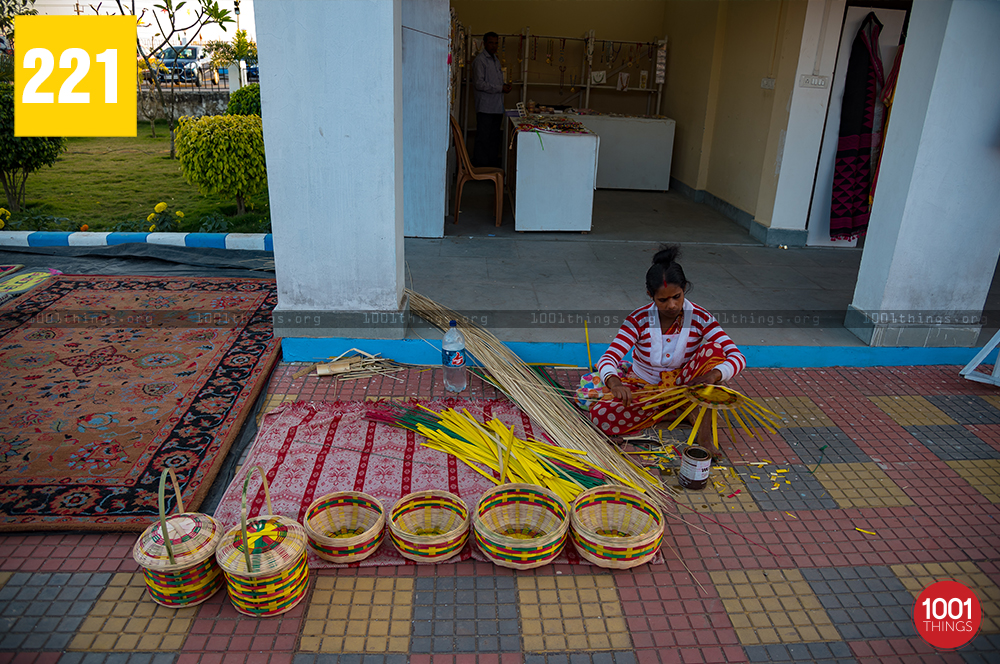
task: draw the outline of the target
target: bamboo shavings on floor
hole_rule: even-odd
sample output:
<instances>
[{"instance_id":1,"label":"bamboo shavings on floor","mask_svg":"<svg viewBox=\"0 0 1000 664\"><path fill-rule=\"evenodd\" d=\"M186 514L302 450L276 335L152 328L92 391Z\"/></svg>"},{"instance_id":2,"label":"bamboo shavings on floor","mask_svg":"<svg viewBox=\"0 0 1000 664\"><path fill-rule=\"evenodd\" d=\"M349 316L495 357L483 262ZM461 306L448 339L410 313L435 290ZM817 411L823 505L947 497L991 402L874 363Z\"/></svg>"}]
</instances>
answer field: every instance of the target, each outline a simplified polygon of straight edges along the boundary
<instances>
[{"instance_id":1,"label":"bamboo shavings on floor","mask_svg":"<svg viewBox=\"0 0 1000 664\"><path fill-rule=\"evenodd\" d=\"M439 413L422 406L413 408L400 404L380 403L368 410L367 419L416 432L426 439L425 446L454 456L497 485L509 482L532 484L548 488L569 504L584 490L609 483L630 483L623 478L607 473L587 462L585 452L561 447L532 439L521 439L515 436L513 430L494 418L482 424L469 413L447 409ZM496 475L484 471L483 467L493 470Z\"/></svg>"},{"instance_id":2,"label":"bamboo shavings on floor","mask_svg":"<svg viewBox=\"0 0 1000 664\"><path fill-rule=\"evenodd\" d=\"M341 381L365 379L378 375L400 380L389 374L401 371L405 367L391 360L367 353L356 348L352 348L326 363L315 365L305 372L310 373L314 368L317 376L334 376ZM357 354L349 357L348 353L352 352Z\"/></svg>"},{"instance_id":3,"label":"bamboo shavings on floor","mask_svg":"<svg viewBox=\"0 0 1000 664\"><path fill-rule=\"evenodd\" d=\"M665 513L674 511L675 503L657 478L621 454L607 436L596 429L582 412L567 402L559 391L542 381L533 370L491 333L478 325L465 322L460 315L419 294L407 289L411 311L444 331L452 320L456 320L466 340L466 348L486 369L503 392L545 430L547 438L560 447L585 451L589 463L607 473L619 476L635 488L645 492Z\"/></svg>"}]
</instances>

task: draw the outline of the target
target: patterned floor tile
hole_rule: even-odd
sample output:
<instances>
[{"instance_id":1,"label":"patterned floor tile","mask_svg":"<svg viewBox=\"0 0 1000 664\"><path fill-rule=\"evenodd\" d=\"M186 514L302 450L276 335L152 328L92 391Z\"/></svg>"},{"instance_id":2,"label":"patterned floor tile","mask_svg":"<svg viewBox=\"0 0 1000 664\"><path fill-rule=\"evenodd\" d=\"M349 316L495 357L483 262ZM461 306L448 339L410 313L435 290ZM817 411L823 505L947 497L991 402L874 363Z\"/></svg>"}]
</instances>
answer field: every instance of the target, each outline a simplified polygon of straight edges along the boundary
<instances>
[{"instance_id":1,"label":"patterned floor tile","mask_svg":"<svg viewBox=\"0 0 1000 664\"><path fill-rule=\"evenodd\" d=\"M831 427L835 425L826 413L811 399L805 396L796 397L764 397L760 401L763 406L779 416L782 428L787 427Z\"/></svg>"},{"instance_id":2,"label":"patterned floor tile","mask_svg":"<svg viewBox=\"0 0 1000 664\"><path fill-rule=\"evenodd\" d=\"M852 664L856 662L850 647L847 643L839 641L826 643L778 644L745 647L745 651L750 662L808 662L816 664Z\"/></svg>"},{"instance_id":3,"label":"patterned floor tile","mask_svg":"<svg viewBox=\"0 0 1000 664\"><path fill-rule=\"evenodd\" d=\"M896 565L890 568L916 600L922 591L936 581L948 579L960 582L975 592L981 603L982 611L982 620L981 631L985 634L1000 634L1000 588L990 580L988 576L971 561Z\"/></svg>"},{"instance_id":4,"label":"patterned floor tile","mask_svg":"<svg viewBox=\"0 0 1000 664\"><path fill-rule=\"evenodd\" d=\"M837 427L795 427L783 429L779 432L803 463L810 466L821 463L858 463L871 461L871 459L847 434Z\"/></svg>"},{"instance_id":5,"label":"patterned floor tile","mask_svg":"<svg viewBox=\"0 0 1000 664\"><path fill-rule=\"evenodd\" d=\"M119 573L112 576L105 589L81 623L77 633L68 646L68 650L129 652L134 651L178 651L182 648L199 609L195 607L175 609L160 606L149 599L142 573Z\"/></svg>"},{"instance_id":6,"label":"patterned floor tile","mask_svg":"<svg viewBox=\"0 0 1000 664\"><path fill-rule=\"evenodd\" d=\"M928 401L954 420L959 424L1000 424L1000 409L981 397L973 395L939 395L926 397Z\"/></svg>"},{"instance_id":7,"label":"patterned floor tile","mask_svg":"<svg viewBox=\"0 0 1000 664\"><path fill-rule=\"evenodd\" d=\"M292 660L292 664L408 664L410 660L409 655L402 653L391 653L383 655L371 654L357 654L353 653L345 654L319 654L297 653Z\"/></svg>"},{"instance_id":8,"label":"patterned floor tile","mask_svg":"<svg viewBox=\"0 0 1000 664\"><path fill-rule=\"evenodd\" d=\"M671 474L662 476L663 484L673 491L672 495L681 504L696 512L717 513L742 512L759 512L758 507L739 475L732 466L713 466L710 471L709 481L705 488L698 490L686 489L680 485L676 467L671 470Z\"/></svg>"},{"instance_id":9,"label":"patterned floor tile","mask_svg":"<svg viewBox=\"0 0 1000 664\"><path fill-rule=\"evenodd\" d=\"M992 405L996 409L1000 410L1000 395L982 395L982 397L988 404Z\"/></svg>"},{"instance_id":10,"label":"patterned floor tile","mask_svg":"<svg viewBox=\"0 0 1000 664\"><path fill-rule=\"evenodd\" d=\"M794 465L775 468L749 466L747 470L740 470L740 475L761 511L785 511L837 509L837 503L825 488L804 465ZM776 472L779 470L787 470L787 472Z\"/></svg>"},{"instance_id":11,"label":"patterned floor tile","mask_svg":"<svg viewBox=\"0 0 1000 664\"><path fill-rule=\"evenodd\" d=\"M416 578L413 612L413 633L410 651L416 653L438 653L517 652L521 649L516 586L513 576L432 576Z\"/></svg>"},{"instance_id":12,"label":"patterned floor tile","mask_svg":"<svg viewBox=\"0 0 1000 664\"><path fill-rule=\"evenodd\" d=\"M332 653L404 653L408 651L413 612L414 578L404 578L332 576L317 576L306 614L298 650L305 652Z\"/></svg>"},{"instance_id":13,"label":"patterned floor tile","mask_svg":"<svg viewBox=\"0 0 1000 664\"><path fill-rule=\"evenodd\" d=\"M627 625L622 610L613 576L579 575L575 576L520 576L516 577L525 652L535 652L601 650L630 650L632 646Z\"/></svg>"},{"instance_id":14,"label":"patterned floor tile","mask_svg":"<svg viewBox=\"0 0 1000 664\"><path fill-rule=\"evenodd\" d=\"M879 566L875 567L854 567L803 569L802 574L826 611L844 640L875 639L890 639L917 636L912 620L913 598L889 567Z\"/></svg>"},{"instance_id":15,"label":"patterned floor tile","mask_svg":"<svg viewBox=\"0 0 1000 664\"><path fill-rule=\"evenodd\" d=\"M81 626L111 575L106 573L15 573L10 575L0 592L0 650L64 650L69 645L74 634Z\"/></svg>"},{"instance_id":16,"label":"patterned floor tile","mask_svg":"<svg viewBox=\"0 0 1000 664\"><path fill-rule=\"evenodd\" d=\"M947 461L947 465L957 472L974 488L992 503L1000 503L1000 459L987 459L971 461L967 460Z\"/></svg>"},{"instance_id":17,"label":"patterned floor tile","mask_svg":"<svg viewBox=\"0 0 1000 664\"><path fill-rule=\"evenodd\" d=\"M900 425L905 427L912 426L951 425L957 423L922 396L869 396L868 398Z\"/></svg>"},{"instance_id":18,"label":"patterned floor tile","mask_svg":"<svg viewBox=\"0 0 1000 664\"><path fill-rule=\"evenodd\" d=\"M522 664L636 664L637 660L635 653L631 651L605 651L601 652L559 653L555 654L535 653L526 653Z\"/></svg>"},{"instance_id":19,"label":"patterned floor tile","mask_svg":"<svg viewBox=\"0 0 1000 664\"><path fill-rule=\"evenodd\" d=\"M973 433L961 425L939 425L935 426L906 426L905 429L939 458L944 461L965 460L1000 459L1000 453Z\"/></svg>"},{"instance_id":20,"label":"patterned floor tile","mask_svg":"<svg viewBox=\"0 0 1000 664\"><path fill-rule=\"evenodd\" d=\"M867 463L822 463L814 470L814 476L825 488L841 508L870 508L912 506L913 502L901 488L897 485L873 462Z\"/></svg>"},{"instance_id":21,"label":"patterned floor tile","mask_svg":"<svg viewBox=\"0 0 1000 664\"><path fill-rule=\"evenodd\" d=\"M710 576L742 645L749 646L785 643L822 642L839 641L840 637L832 621L800 571L795 569L767 569L769 570L712 572Z\"/></svg>"},{"instance_id":22,"label":"patterned floor tile","mask_svg":"<svg viewBox=\"0 0 1000 664\"><path fill-rule=\"evenodd\" d=\"M1000 659L997 655L1000 651L1000 636L996 635L988 635L982 634L974 638L971 643L961 649L961 655L964 661L968 664L995 664Z\"/></svg>"},{"instance_id":23,"label":"patterned floor tile","mask_svg":"<svg viewBox=\"0 0 1000 664\"><path fill-rule=\"evenodd\" d=\"M174 653L158 653L136 652L130 653L68 652L59 657L58 664L173 664L178 660L178 655Z\"/></svg>"}]
</instances>

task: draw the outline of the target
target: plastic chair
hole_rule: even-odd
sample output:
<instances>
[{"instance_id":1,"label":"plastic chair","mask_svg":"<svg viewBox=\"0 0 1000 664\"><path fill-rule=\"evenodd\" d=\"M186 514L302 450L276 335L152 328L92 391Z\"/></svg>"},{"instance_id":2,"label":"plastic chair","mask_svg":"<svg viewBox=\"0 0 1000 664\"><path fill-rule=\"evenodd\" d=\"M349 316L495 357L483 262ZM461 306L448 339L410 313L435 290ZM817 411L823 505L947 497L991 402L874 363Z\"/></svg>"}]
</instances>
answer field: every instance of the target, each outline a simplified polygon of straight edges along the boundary
<instances>
[{"instance_id":1,"label":"plastic chair","mask_svg":"<svg viewBox=\"0 0 1000 664\"><path fill-rule=\"evenodd\" d=\"M503 208L504 174L503 169L492 167L476 167L472 166L460 128L454 117L450 116L451 129L455 144L457 156L458 167L454 213L454 223L458 224L459 211L462 192L465 183L470 180L493 180L495 185L496 228L501 225Z\"/></svg>"}]
</instances>

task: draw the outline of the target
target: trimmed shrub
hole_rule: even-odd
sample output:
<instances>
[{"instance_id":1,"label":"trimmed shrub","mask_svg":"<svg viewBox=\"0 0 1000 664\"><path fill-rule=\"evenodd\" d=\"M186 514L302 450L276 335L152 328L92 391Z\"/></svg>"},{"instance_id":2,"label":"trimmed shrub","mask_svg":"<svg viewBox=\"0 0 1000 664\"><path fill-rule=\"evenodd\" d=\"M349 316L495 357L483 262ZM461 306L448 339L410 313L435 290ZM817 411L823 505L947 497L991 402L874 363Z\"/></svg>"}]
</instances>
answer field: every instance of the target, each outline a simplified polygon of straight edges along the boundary
<instances>
[{"instance_id":1,"label":"trimmed shrub","mask_svg":"<svg viewBox=\"0 0 1000 664\"><path fill-rule=\"evenodd\" d=\"M239 89L231 95L228 103L227 110L227 115L261 115L260 87L258 83L251 83Z\"/></svg>"},{"instance_id":2,"label":"trimmed shrub","mask_svg":"<svg viewBox=\"0 0 1000 664\"><path fill-rule=\"evenodd\" d=\"M22 210L25 199L25 183L28 176L46 165L51 166L55 163L65 146L65 138L25 137L14 137L14 87L6 83L0 83L0 178L11 212L18 212Z\"/></svg>"},{"instance_id":3,"label":"trimmed shrub","mask_svg":"<svg viewBox=\"0 0 1000 664\"><path fill-rule=\"evenodd\" d=\"M246 198L264 191L267 183L265 155L260 115L225 115L221 116L205 116L197 119L187 116L181 117L176 137L177 153L185 179L190 183L197 185L202 193L217 195L229 199L236 199L238 215L246 214Z\"/></svg>"}]
</instances>

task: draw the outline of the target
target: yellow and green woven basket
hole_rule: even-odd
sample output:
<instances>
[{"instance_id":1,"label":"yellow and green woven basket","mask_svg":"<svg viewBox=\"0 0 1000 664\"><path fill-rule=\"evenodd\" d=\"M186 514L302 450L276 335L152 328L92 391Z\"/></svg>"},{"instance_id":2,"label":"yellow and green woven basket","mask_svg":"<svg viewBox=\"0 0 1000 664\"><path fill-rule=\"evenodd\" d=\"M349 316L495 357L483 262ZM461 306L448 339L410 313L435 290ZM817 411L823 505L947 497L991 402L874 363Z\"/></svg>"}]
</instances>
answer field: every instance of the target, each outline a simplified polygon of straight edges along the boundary
<instances>
[{"instance_id":1,"label":"yellow and green woven basket","mask_svg":"<svg viewBox=\"0 0 1000 664\"><path fill-rule=\"evenodd\" d=\"M151 525L140 535L133 548L133 558L142 567L145 580L151 599L158 604L173 608L195 606L207 600L224 586L224 577L214 555L221 538L221 530L215 520L206 514L184 512L181 492L176 475L172 469L164 469L159 486L159 521ZM167 517L165 509L165 491L168 474L172 481L179 513Z\"/></svg>"},{"instance_id":2,"label":"yellow and green woven basket","mask_svg":"<svg viewBox=\"0 0 1000 664\"><path fill-rule=\"evenodd\" d=\"M303 525L308 536L310 548L322 559L337 563L348 563L363 560L376 551L384 538L385 515L383 506L377 499L363 492L345 491L327 494L314 501L307 509Z\"/></svg>"},{"instance_id":3,"label":"yellow and green woven basket","mask_svg":"<svg viewBox=\"0 0 1000 664\"><path fill-rule=\"evenodd\" d=\"M564 501L548 489L536 485L514 483L495 487L484 493L478 505L473 522L476 543L485 556L497 565L517 569L529 569L547 564L557 557L566 543L569 524L569 509Z\"/></svg>"},{"instance_id":4,"label":"yellow and green woven basket","mask_svg":"<svg viewBox=\"0 0 1000 664\"><path fill-rule=\"evenodd\" d=\"M571 536L574 547L581 557L600 567L623 569L637 566L652 560L661 545L664 528L664 518L659 509L635 490L624 486L602 485L583 492L574 500L571 512Z\"/></svg>"},{"instance_id":5,"label":"yellow and green woven basket","mask_svg":"<svg viewBox=\"0 0 1000 664\"><path fill-rule=\"evenodd\" d=\"M308 585L307 540L306 532L300 524L289 518L273 514L268 485L263 470L258 466L252 466L245 477L241 505L241 526L224 533L215 556L225 575L228 593L236 610L244 614L261 617L277 615L292 609L303 599ZM250 477L255 469L261 476L265 493L268 515L247 519L247 494Z\"/></svg>"},{"instance_id":6,"label":"yellow and green woven basket","mask_svg":"<svg viewBox=\"0 0 1000 664\"><path fill-rule=\"evenodd\" d=\"M442 562L458 554L464 546L468 538L470 522L468 508L459 496L439 489L411 493L400 498L392 508L388 523L391 541L404 557L417 562L430 563Z\"/></svg>"}]
</instances>

